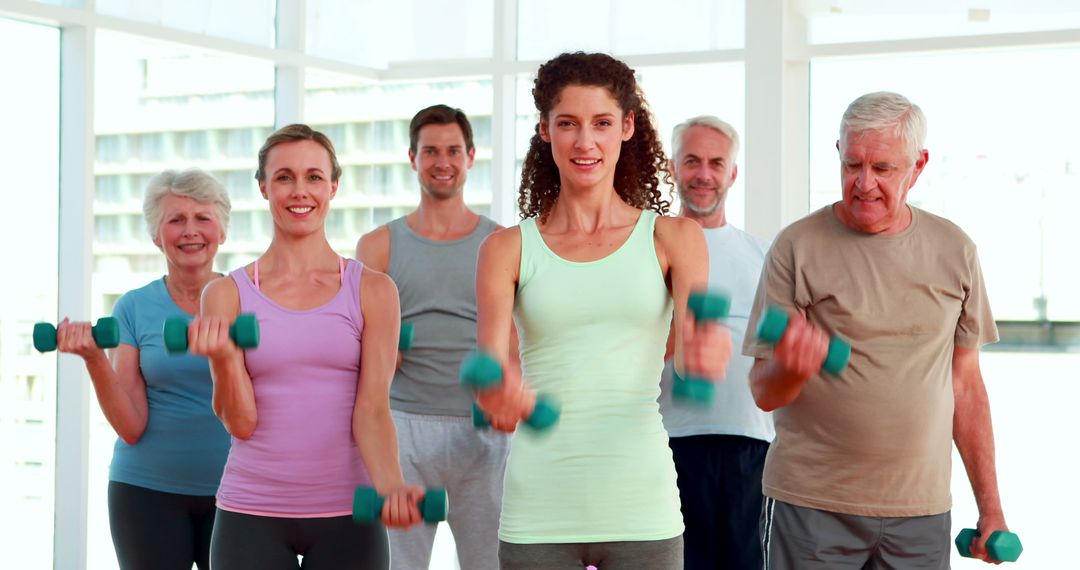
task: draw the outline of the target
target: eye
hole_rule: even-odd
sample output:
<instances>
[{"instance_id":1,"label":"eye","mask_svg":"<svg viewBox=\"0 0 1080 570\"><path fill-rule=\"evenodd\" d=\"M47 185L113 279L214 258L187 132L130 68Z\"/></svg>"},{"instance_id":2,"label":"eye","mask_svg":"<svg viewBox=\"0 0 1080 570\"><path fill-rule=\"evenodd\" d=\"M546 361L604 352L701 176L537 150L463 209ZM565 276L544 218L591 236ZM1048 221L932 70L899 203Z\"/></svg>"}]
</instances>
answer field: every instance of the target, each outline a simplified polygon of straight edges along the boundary
<instances>
[{"instance_id":1,"label":"eye","mask_svg":"<svg viewBox=\"0 0 1080 570\"><path fill-rule=\"evenodd\" d=\"M290 180L291 180L291 176L287 174L280 174L274 179L277 181L282 182L286 182Z\"/></svg>"},{"instance_id":2,"label":"eye","mask_svg":"<svg viewBox=\"0 0 1080 570\"><path fill-rule=\"evenodd\" d=\"M609 119L602 119L598 121L597 120L597 125L603 127L609 127L613 125L613 121Z\"/></svg>"},{"instance_id":3,"label":"eye","mask_svg":"<svg viewBox=\"0 0 1080 570\"><path fill-rule=\"evenodd\" d=\"M556 122L556 126L559 127L564 127L562 128L573 126L574 122L567 120L560 120Z\"/></svg>"},{"instance_id":4,"label":"eye","mask_svg":"<svg viewBox=\"0 0 1080 570\"><path fill-rule=\"evenodd\" d=\"M322 176L318 174L313 174L309 175L309 180L315 182L317 182L323 180Z\"/></svg>"},{"instance_id":5,"label":"eye","mask_svg":"<svg viewBox=\"0 0 1080 570\"><path fill-rule=\"evenodd\" d=\"M697 165L699 161L695 158L689 158L684 161L684 165Z\"/></svg>"}]
</instances>

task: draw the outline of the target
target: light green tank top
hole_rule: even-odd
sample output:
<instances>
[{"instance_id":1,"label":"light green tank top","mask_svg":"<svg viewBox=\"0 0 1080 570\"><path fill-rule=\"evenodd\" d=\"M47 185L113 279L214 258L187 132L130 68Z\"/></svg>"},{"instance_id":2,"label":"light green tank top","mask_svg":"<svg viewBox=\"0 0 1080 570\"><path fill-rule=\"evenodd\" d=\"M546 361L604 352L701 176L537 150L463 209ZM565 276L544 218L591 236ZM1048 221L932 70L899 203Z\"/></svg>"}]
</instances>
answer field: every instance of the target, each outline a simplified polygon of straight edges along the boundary
<instances>
[{"instance_id":1,"label":"light green tank top","mask_svg":"<svg viewBox=\"0 0 1080 570\"><path fill-rule=\"evenodd\" d=\"M592 262L570 262L556 255L544 242L533 218L521 222L521 263L515 310L524 377L530 386L557 399L563 405L560 420L549 432L538 434L521 429L515 436L507 466L499 538L517 544L663 540L681 535L683 527L674 465L657 403L665 344L672 318L672 303L655 251L653 231L657 214L644 210L626 242L608 257Z\"/></svg>"}]
</instances>

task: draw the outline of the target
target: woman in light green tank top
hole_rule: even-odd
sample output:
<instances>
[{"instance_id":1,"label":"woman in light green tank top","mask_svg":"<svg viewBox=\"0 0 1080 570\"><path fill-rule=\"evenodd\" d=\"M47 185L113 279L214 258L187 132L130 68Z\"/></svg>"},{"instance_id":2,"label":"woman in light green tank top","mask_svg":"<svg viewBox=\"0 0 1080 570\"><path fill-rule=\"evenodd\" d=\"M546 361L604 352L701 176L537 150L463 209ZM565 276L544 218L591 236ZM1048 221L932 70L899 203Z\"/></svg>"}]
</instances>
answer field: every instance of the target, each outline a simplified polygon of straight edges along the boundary
<instances>
[{"instance_id":1,"label":"woman in light green tank top","mask_svg":"<svg viewBox=\"0 0 1080 570\"><path fill-rule=\"evenodd\" d=\"M477 269L478 345L501 360L505 371L502 389L478 395L478 402L497 429L512 430L535 399L533 390L550 394L563 405L559 423L545 433L520 432L514 440L508 462L500 527L500 562L503 569L597 566L601 568L681 568L683 526L673 464L656 399L670 329L678 369L719 380L732 348L729 334L718 324L695 328L683 319L688 292L707 283L708 255L702 229L689 219L663 216L670 206L660 193L660 175L668 182L667 161L632 69L605 54L564 54L540 66L533 92L540 120L524 163L520 193L522 224L492 234L481 248ZM520 346L520 371L508 356L511 318L516 322Z\"/></svg>"}]
</instances>

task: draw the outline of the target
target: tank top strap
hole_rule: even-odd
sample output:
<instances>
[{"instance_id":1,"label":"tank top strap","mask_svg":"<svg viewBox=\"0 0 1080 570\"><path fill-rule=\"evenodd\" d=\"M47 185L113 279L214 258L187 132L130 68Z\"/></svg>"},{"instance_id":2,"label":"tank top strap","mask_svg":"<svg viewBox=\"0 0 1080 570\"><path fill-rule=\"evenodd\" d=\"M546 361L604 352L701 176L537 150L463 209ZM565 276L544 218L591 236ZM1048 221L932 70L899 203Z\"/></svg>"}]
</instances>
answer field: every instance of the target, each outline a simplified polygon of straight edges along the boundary
<instances>
[{"instance_id":1,"label":"tank top strap","mask_svg":"<svg viewBox=\"0 0 1080 570\"><path fill-rule=\"evenodd\" d=\"M253 265L254 281L255 290L261 290L260 286L259 269L259 259L256 258ZM338 256L339 268L339 283L344 285L345 281L345 266L346 268L345 258Z\"/></svg>"},{"instance_id":2,"label":"tank top strap","mask_svg":"<svg viewBox=\"0 0 1080 570\"><path fill-rule=\"evenodd\" d=\"M254 279L254 285L256 290L260 290L259 271L259 258L255 258L253 269Z\"/></svg>"}]
</instances>

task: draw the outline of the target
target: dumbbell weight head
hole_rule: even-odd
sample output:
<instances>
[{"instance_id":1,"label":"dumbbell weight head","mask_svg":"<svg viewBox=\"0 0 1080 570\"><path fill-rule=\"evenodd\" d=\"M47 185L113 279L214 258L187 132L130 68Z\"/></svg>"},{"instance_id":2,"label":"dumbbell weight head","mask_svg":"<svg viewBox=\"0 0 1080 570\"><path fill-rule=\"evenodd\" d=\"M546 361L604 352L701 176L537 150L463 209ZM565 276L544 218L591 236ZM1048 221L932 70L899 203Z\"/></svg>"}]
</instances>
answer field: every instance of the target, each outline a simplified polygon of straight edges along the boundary
<instances>
[{"instance_id":1,"label":"dumbbell weight head","mask_svg":"<svg viewBox=\"0 0 1080 570\"><path fill-rule=\"evenodd\" d=\"M695 320L708 321L724 319L729 315L731 303L730 298L726 295L714 292L702 291L691 293L688 297L688 308L693 314Z\"/></svg>"},{"instance_id":2,"label":"dumbbell weight head","mask_svg":"<svg viewBox=\"0 0 1080 570\"><path fill-rule=\"evenodd\" d=\"M401 324L399 337L398 350L402 352L410 350L412 346L415 334L415 328L413 323L409 322L402 322Z\"/></svg>"},{"instance_id":3,"label":"dumbbell weight head","mask_svg":"<svg viewBox=\"0 0 1080 570\"><path fill-rule=\"evenodd\" d=\"M1024 550L1019 538L1015 533L1000 530L993 532L986 542L986 548L992 559L1001 562L1015 562ZM977 529L964 528L956 537L954 542L960 555L969 558L973 557L969 548L978 534Z\"/></svg>"},{"instance_id":4,"label":"dumbbell weight head","mask_svg":"<svg viewBox=\"0 0 1080 570\"><path fill-rule=\"evenodd\" d=\"M463 361L460 370L460 379L462 384L471 390L485 390L499 385L502 381L502 369L500 363L487 353L480 351L471 351Z\"/></svg>"}]
</instances>

